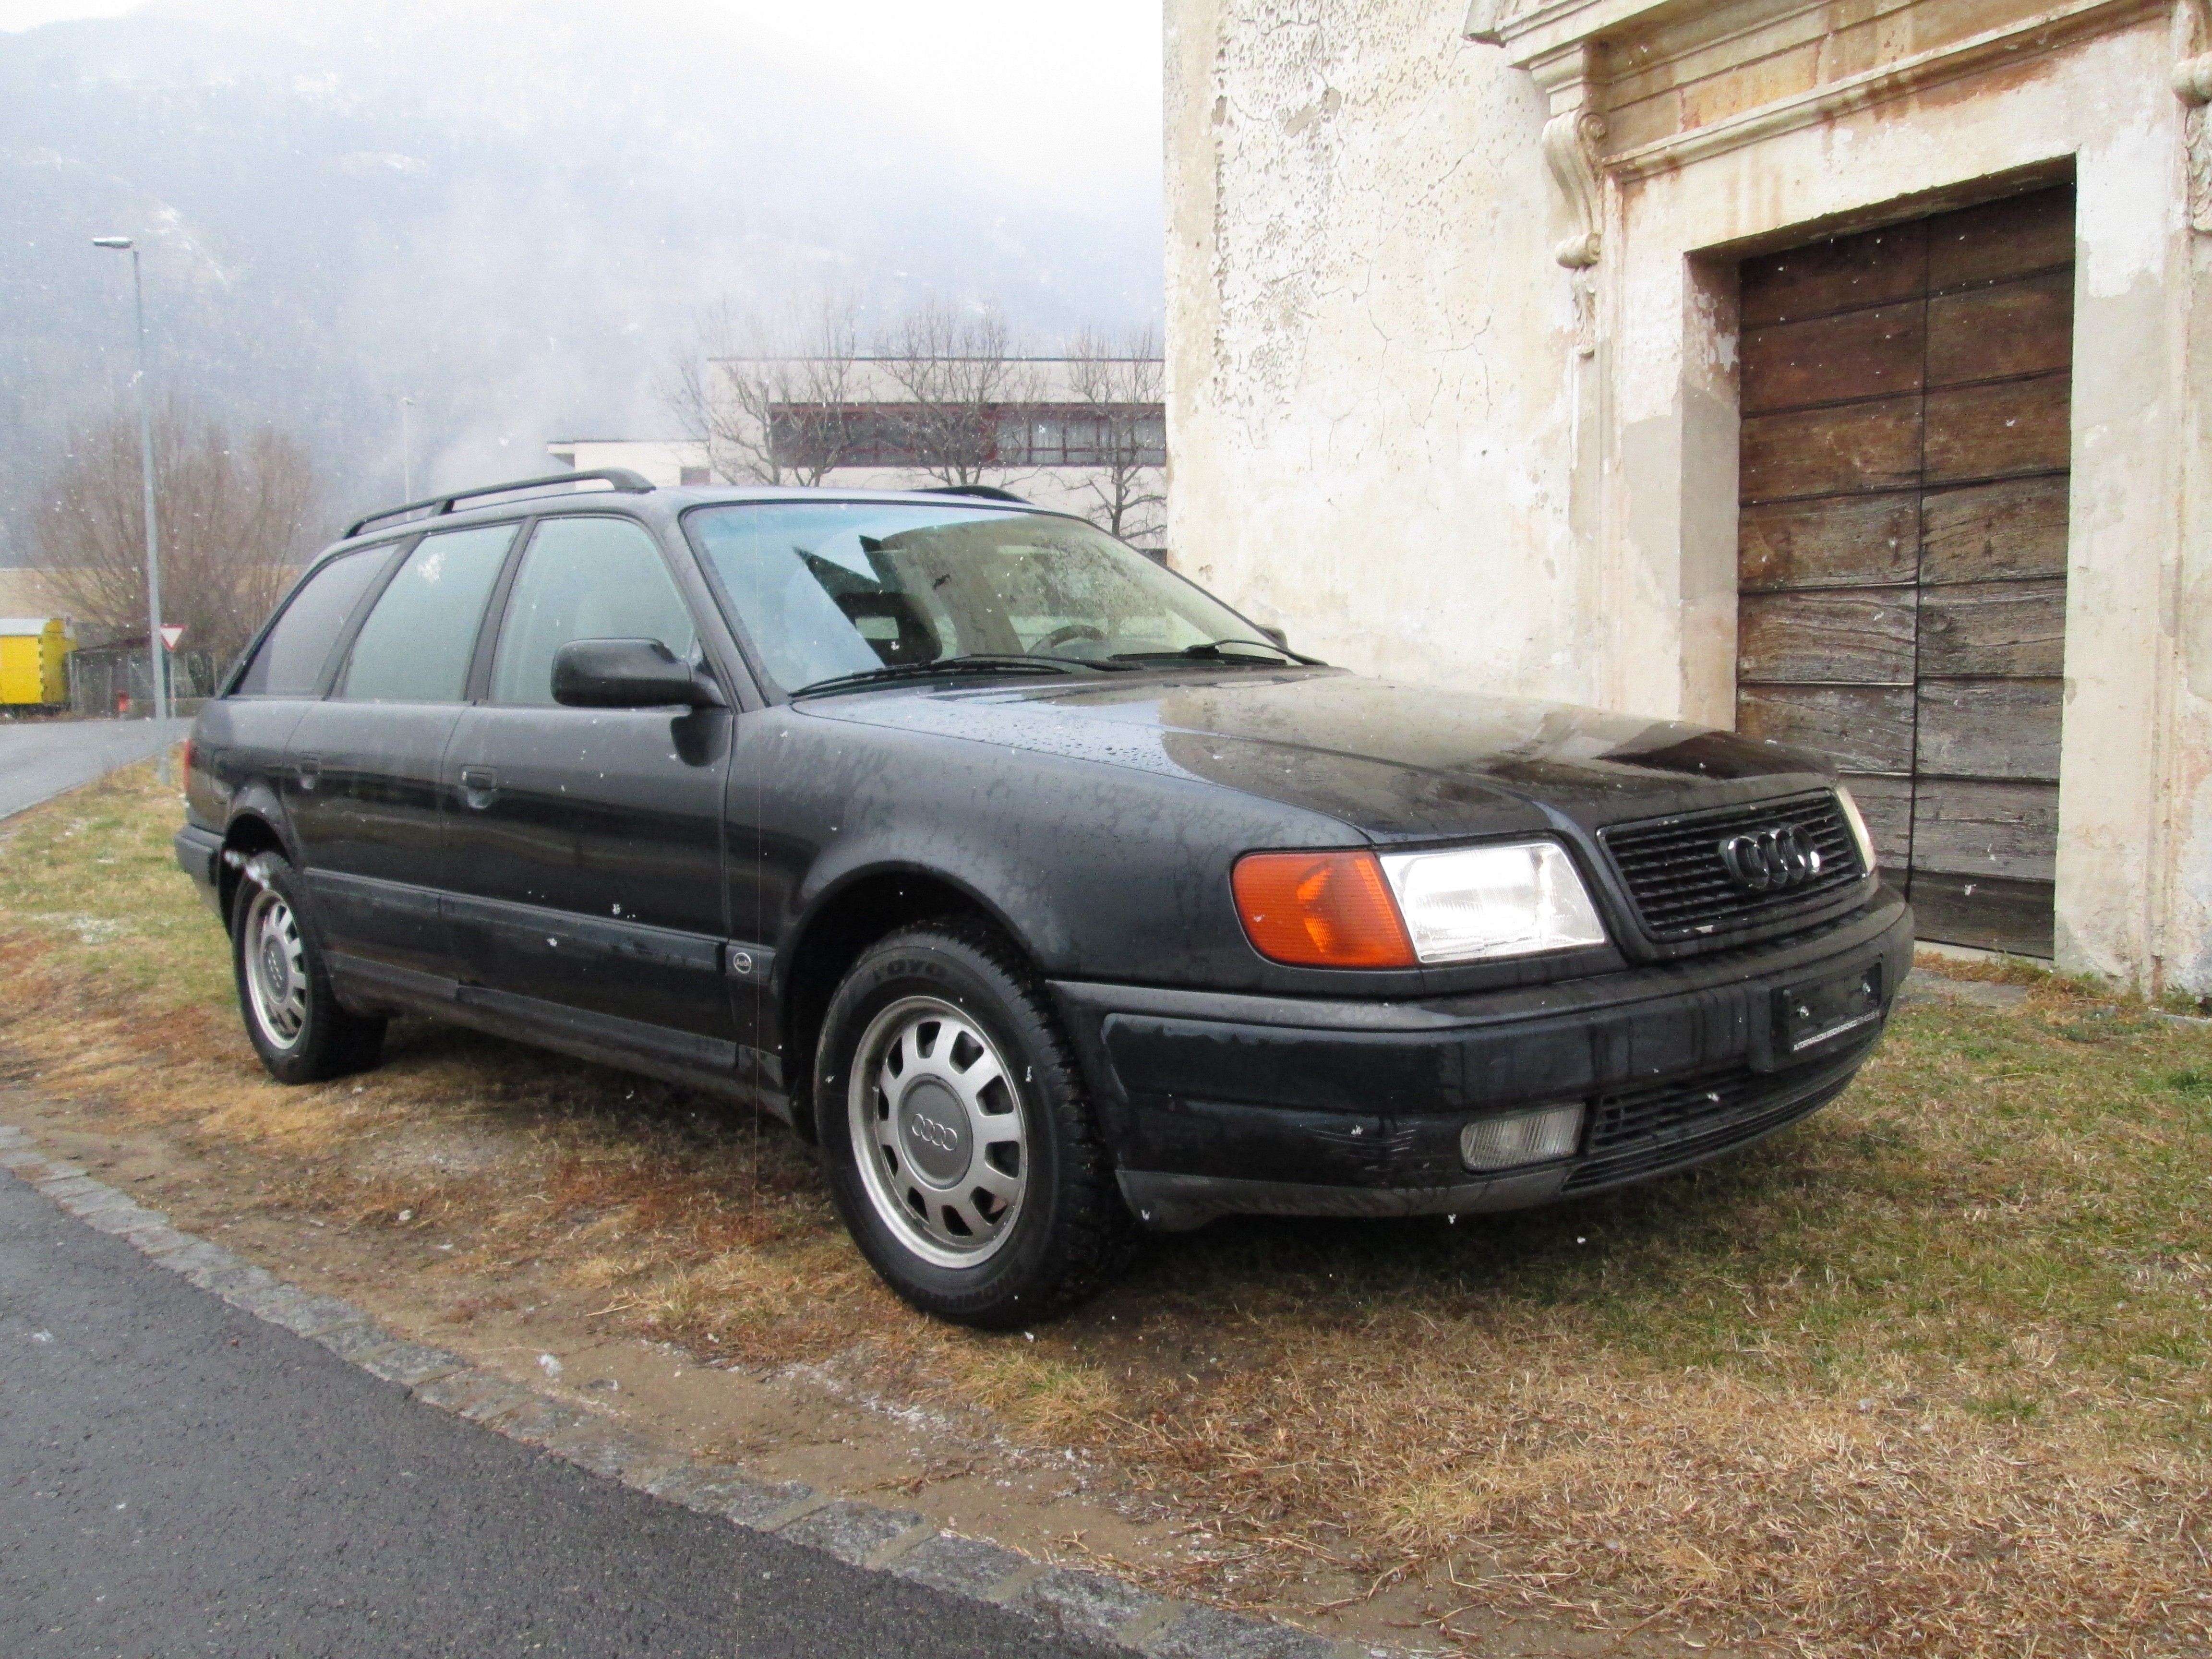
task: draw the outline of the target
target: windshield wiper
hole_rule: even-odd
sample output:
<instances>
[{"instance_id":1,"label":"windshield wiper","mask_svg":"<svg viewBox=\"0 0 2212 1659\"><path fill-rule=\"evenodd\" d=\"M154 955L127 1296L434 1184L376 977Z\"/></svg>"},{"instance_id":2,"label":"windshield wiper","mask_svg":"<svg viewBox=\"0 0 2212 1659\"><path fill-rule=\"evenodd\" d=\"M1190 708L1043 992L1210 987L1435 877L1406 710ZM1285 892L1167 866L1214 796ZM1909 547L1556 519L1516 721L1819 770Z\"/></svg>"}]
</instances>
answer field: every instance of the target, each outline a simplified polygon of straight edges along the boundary
<instances>
[{"instance_id":1,"label":"windshield wiper","mask_svg":"<svg viewBox=\"0 0 2212 1659\"><path fill-rule=\"evenodd\" d=\"M1286 665L1291 663L1310 665L1322 665L1319 659L1305 656L1273 643L1261 641L1232 638L1190 646L1176 651L1115 653L1114 661L1152 661L1196 660L1257 665ZM1237 646L1252 647L1272 654L1264 659L1224 648Z\"/></svg>"},{"instance_id":2,"label":"windshield wiper","mask_svg":"<svg viewBox=\"0 0 2212 1659\"><path fill-rule=\"evenodd\" d=\"M790 693L793 697L852 690L906 679L967 674L1032 674L1041 672L1066 673L1083 665L1073 659L1029 655L970 653L923 662L889 665L881 667L830 677L808 684Z\"/></svg>"}]
</instances>

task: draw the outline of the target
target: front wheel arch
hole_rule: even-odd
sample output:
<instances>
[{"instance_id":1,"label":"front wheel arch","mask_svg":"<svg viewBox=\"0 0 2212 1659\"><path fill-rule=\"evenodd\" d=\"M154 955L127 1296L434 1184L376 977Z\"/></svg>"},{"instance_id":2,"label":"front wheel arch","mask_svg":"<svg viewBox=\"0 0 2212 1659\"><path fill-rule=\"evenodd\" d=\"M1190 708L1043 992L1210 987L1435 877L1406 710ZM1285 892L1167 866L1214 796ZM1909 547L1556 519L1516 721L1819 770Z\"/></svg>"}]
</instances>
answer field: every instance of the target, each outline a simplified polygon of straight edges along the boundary
<instances>
[{"instance_id":1,"label":"front wheel arch","mask_svg":"<svg viewBox=\"0 0 2212 1659\"><path fill-rule=\"evenodd\" d=\"M913 867L881 868L846 879L821 897L800 920L778 959L777 1045L794 1128L805 1141L818 1144L819 1134L811 1098L815 1052L824 1012L853 964L868 948L903 928L930 921L963 922L990 929L1018 951L1018 939L994 908L963 885L933 872Z\"/></svg>"}]
</instances>

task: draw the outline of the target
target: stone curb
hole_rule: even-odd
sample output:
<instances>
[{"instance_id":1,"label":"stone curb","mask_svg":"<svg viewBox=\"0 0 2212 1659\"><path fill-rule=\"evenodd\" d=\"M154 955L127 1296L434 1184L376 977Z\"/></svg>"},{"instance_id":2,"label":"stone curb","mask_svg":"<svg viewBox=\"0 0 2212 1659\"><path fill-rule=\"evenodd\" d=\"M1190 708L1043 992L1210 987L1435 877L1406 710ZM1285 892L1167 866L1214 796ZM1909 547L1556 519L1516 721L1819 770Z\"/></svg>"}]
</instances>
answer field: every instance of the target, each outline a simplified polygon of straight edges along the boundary
<instances>
[{"instance_id":1,"label":"stone curb","mask_svg":"<svg viewBox=\"0 0 2212 1659\"><path fill-rule=\"evenodd\" d=\"M1360 1659L1391 1650L1328 1638L1276 1623L1164 1597L1107 1575L1039 1562L1008 1547L939 1529L916 1511L890 1510L817 1492L800 1482L763 1482L735 1467L684 1457L583 1407L556 1400L466 1363L459 1355L396 1337L349 1303L303 1291L209 1241L185 1232L75 1164L43 1157L21 1128L0 1123L0 1169L10 1170L74 1217L130 1243L154 1262L250 1315L323 1346L422 1401L656 1498L824 1553L848 1564L1019 1613L1053 1633L1112 1644L1158 1659Z\"/></svg>"}]
</instances>

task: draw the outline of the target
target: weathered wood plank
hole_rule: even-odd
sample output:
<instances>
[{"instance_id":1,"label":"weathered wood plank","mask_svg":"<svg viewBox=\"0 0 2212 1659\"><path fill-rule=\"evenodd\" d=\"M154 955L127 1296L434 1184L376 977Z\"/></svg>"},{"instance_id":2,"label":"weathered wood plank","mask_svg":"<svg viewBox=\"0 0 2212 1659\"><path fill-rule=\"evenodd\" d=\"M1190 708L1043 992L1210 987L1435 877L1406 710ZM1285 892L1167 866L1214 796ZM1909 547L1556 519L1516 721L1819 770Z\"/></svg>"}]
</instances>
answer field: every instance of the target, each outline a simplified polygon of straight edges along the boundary
<instances>
[{"instance_id":1,"label":"weathered wood plank","mask_svg":"<svg viewBox=\"0 0 2212 1659\"><path fill-rule=\"evenodd\" d=\"M1926 266L1927 223L1922 220L1747 260L1741 266L1740 323L1747 328L1917 295L1924 289Z\"/></svg>"},{"instance_id":2,"label":"weathered wood plank","mask_svg":"<svg viewBox=\"0 0 2212 1659\"><path fill-rule=\"evenodd\" d=\"M2027 380L1932 391L1926 395L1925 480L1929 484L2066 468L2069 463L2070 376L2060 373Z\"/></svg>"},{"instance_id":3,"label":"weathered wood plank","mask_svg":"<svg viewBox=\"0 0 2212 1659\"><path fill-rule=\"evenodd\" d=\"M2057 781L2063 683L2054 679L1971 679L1967 680L1923 680L1920 684L1916 771L1955 777Z\"/></svg>"},{"instance_id":4,"label":"weathered wood plank","mask_svg":"<svg viewBox=\"0 0 2212 1659\"><path fill-rule=\"evenodd\" d=\"M1739 601L1739 679L1763 683L1909 684L1914 678L1916 589L1891 587L1743 594Z\"/></svg>"},{"instance_id":5,"label":"weathered wood plank","mask_svg":"<svg viewBox=\"0 0 2212 1659\"><path fill-rule=\"evenodd\" d=\"M1906 491L1887 494L1829 497L1757 505L1742 509L1739 521L1739 576L1741 587L1753 592L1798 587L1858 586L1912 581L1917 568L1921 511L1918 492Z\"/></svg>"},{"instance_id":6,"label":"weathered wood plank","mask_svg":"<svg viewBox=\"0 0 2212 1659\"><path fill-rule=\"evenodd\" d=\"M2066 585L2063 578L1954 585L1926 590L1921 597L1918 672L1926 676L2057 677L2063 672Z\"/></svg>"},{"instance_id":7,"label":"weathered wood plank","mask_svg":"<svg viewBox=\"0 0 2212 1659\"><path fill-rule=\"evenodd\" d=\"M1747 330L1741 336L1741 403L1747 414L1916 390L1922 385L1926 307L1917 301Z\"/></svg>"},{"instance_id":8,"label":"weathered wood plank","mask_svg":"<svg viewBox=\"0 0 2212 1659\"><path fill-rule=\"evenodd\" d=\"M2063 577L2068 568L2069 477L2061 474L1929 491L1923 498L1920 580L1928 585L2021 577Z\"/></svg>"},{"instance_id":9,"label":"weathered wood plank","mask_svg":"<svg viewBox=\"0 0 2212 1659\"><path fill-rule=\"evenodd\" d=\"M1926 268L1928 286L1935 291L2000 279L2074 261L2074 188L2065 185L2010 197L1942 216L1928 222Z\"/></svg>"},{"instance_id":10,"label":"weathered wood plank","mask_svg":"<svg viewBox=\"0 0 2212 1659\"><path fill-rule=\"evenodd\" d=\"M1901 871L1910 866L1911 849L1913 787L1911 779L1853 773L1842 775L1861 811L1875 845L1878 866L1887 870Z\"/></svg>"},{"instance_id":11,"label":"weathered wood plank","mask_svg":"<svg viewBox=\"0 0 2212 1659\"><path fill-rule=\"evenodd\" d=\"M1930 388L2007 376L2063 370L2070 368L2073 315L2073 275L2069 270L1940 297L1927 302L1926 383Z\"/></svg>"},{"instance_id":12,"label":"weathered wood plank","mask_svg":"<svg viewBox=\"0 0 2212 1659\"><path fill-rule=\"evenodd\" d=\"M1905 686L1774 686L1744 684L1738 686L1737 728L1744 734L1808 749L1840 769L1856 772L1905 774L1911 770L1913 751L1913 690Z\"/></svg>"},{"instance_id":13,"label":"weathered wood plank","mask_svg":"<svg viewBox=\"0 0 2212 1659\"><path fill-rule=\"evenodd\" d=\"M1910 879L1909 896L1915 913L1917 938L2046 959L2053 955L2053 890L2051 883L1916 872Z\"/></svg>"},{"instance_id":14,"label":"weathered wood plank","mask_svg":"<svg viewBox=\"0 0 2212 1659\"><path fill-rule=\"evenodd\" d=\"M1921 779L1915 788L1911 832L1911 862L1913 869L2049 882L2054 878L2059 794L2056 784Z\"/></svg>"},{"instance_id":15,"label":"weathered wood plank","mask_svg":"<svg viewBox=\"0 0 2212 1659\"><path fill-rule=\"evenodd\" d=\"M1831 409L1747 416L1741 423L1740 486L1742 502L1899 488L1919 482L1922 398L1916 394Z\"/></svg>"}]
</instances>

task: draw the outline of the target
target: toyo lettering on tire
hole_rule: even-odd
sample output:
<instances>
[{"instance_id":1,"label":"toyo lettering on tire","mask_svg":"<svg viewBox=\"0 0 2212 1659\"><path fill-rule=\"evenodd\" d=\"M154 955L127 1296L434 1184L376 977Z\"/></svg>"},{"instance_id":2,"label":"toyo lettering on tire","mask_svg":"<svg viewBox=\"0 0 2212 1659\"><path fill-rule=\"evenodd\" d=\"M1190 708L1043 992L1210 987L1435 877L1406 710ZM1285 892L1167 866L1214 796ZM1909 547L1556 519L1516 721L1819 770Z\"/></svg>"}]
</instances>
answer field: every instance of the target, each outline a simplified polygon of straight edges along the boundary
<instances>
[{"instance_id":1,"label":"toyo lettering on tire","mask_svg":"<svg viewBox=\"0 0 2212 1659\"><path fill-rule=\"evenodd\" d=\"M337 1002L304 904L301 882L289 863L273 854L261 854L245 863L234 898L230 932L234 972L246 1033L267 1071L289 1085L318 1081L373 1066L380 1053L386 1023L385 1018L353 1014Z\"/></svg>"},{"instance_id":2,"label":"toyo lettering on tire","mask_svg":"<svg viewBox=\"0 0 2212 1659\"><path fill-rule=\"evenodd\" d=\"M868 948L855 963L830 1002L817 1045L813 1099L834 1200L863 1254L900 1295L922 1311L969 1325L996 1328L1042 1319L1093 1293L1124 1265L1134 1233L1073 1057L1042 988L1016 950L991 929L963 921L905 928Z\"/></svg>"}]
</instances>

